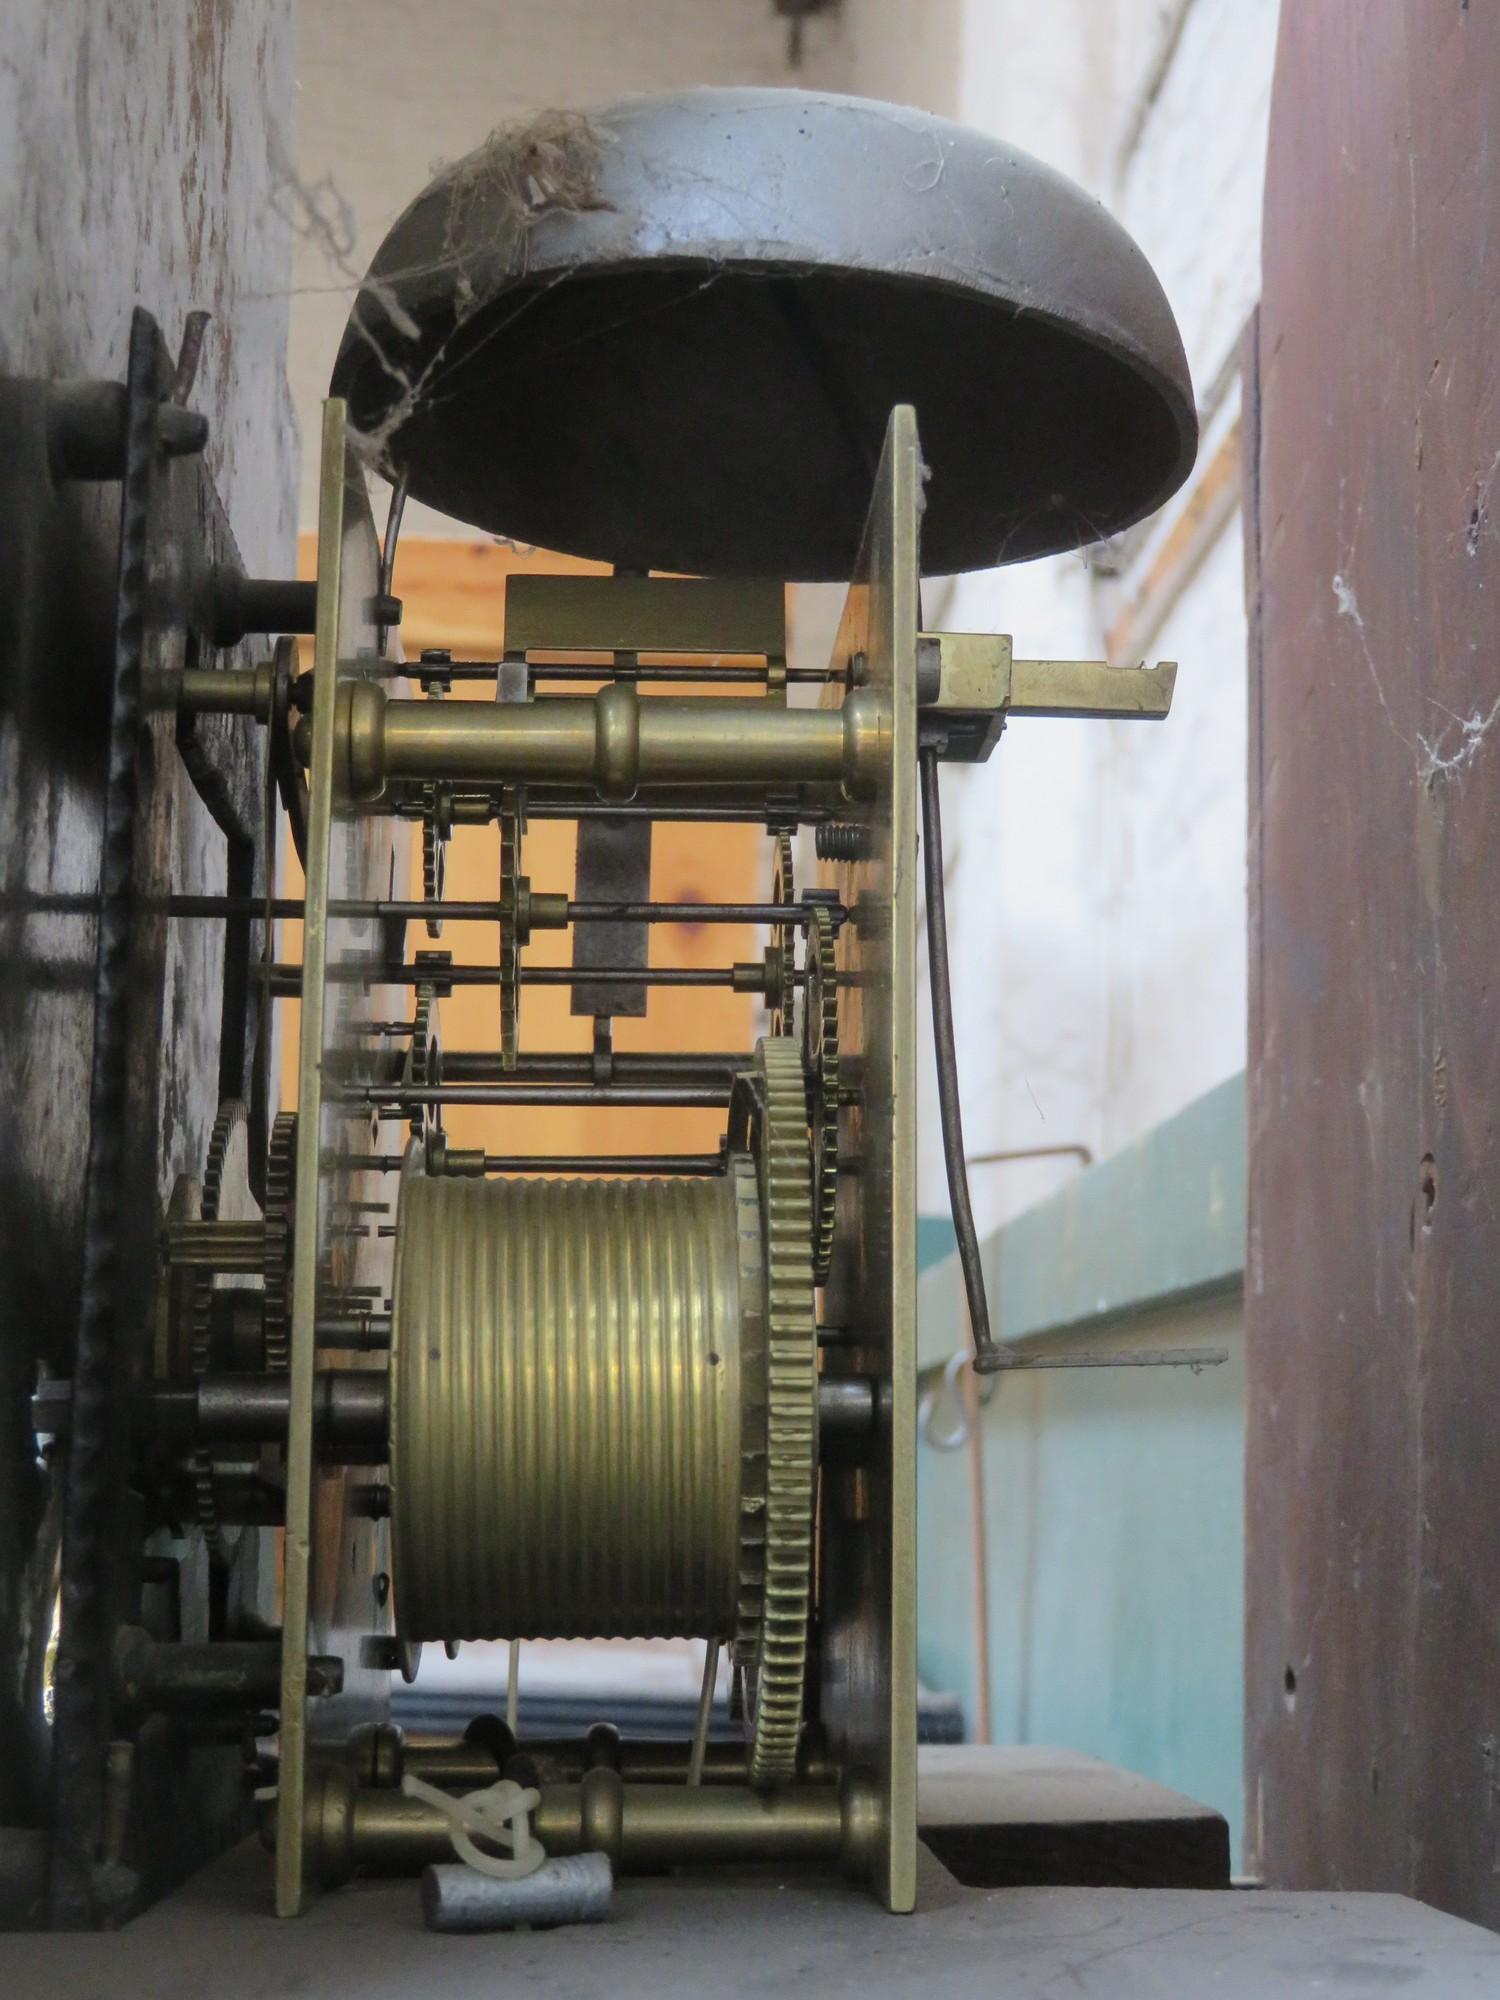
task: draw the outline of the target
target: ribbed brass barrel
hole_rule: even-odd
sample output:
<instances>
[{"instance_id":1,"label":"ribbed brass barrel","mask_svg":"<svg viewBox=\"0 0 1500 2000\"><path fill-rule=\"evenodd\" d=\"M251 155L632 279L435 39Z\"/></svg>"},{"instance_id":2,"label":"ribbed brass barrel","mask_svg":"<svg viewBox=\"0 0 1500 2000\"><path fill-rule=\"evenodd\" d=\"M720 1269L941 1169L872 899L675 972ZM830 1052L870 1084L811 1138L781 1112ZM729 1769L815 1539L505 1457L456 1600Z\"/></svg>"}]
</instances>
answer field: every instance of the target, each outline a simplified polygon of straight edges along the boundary
<instances>
[{"instance_id":1,"label":"ribbed brass barrel","mask_svg":"<svg viewBox=\"0 0 1500 2000\"><path fill-rule=\"evenodd\" d=\"M725 1177L697 1182L661 1179L474 1181L407 1174L399 1202L392 1348L391 1465L394 1598L399 1631L409 1638L728 1636L735 1630L742 1469L742 1315L758 1323L758 1220L753 1171L738 1161Z\"/></svg>"}]
</instances>

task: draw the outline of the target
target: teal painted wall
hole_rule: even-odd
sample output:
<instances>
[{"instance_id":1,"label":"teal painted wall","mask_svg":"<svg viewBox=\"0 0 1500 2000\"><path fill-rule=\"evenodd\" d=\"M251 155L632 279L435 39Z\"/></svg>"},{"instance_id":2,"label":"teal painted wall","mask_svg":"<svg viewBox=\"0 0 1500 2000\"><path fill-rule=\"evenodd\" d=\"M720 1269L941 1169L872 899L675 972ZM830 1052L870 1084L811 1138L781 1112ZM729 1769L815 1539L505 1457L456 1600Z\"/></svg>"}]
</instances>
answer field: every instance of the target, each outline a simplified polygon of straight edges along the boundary
<instances>
[{"instance_id":1,"label":"teal painted wall","mask_svg":"<svg viewBox=\"0 0 1500 2000\"><path fill-rule=\"evenodd\" d=\"M946 1258L953 1252L956 1238L951 1219L946 1215L931 1215L919 1214L917 1220L917 1242L916 1246L917 1268L919 1274Z\"/></svg>"},{"instance_id":2,"label":"teal painted wall","mask_svg":"<svg viewBox=\"0 0 1500 2000\"><path fill-rule=\"evenodd\" d=\"M1010 1275L999 1296L1028 1349L1214 1347L1228 1351L1225 1365L1209 1368L1063 1369L998 1377L980 1422L993 1740L1077 1748L1141 1773L1216 1807L1229 1819L1238 1857L1243 1820L1242 1703L1244 1366L1241 1305L1243 1095L1236 1080L1172 1121L1122 1160L1106 1162L990 1240L991 1279ZM918 1452L919 1667L927 1684L960 1693L972 1726L977 1711L971 1453L938 1451L924 1441ZM950 1258L922 1277L920 1346L925 1358L953 1352L961 1325L955 1264ZM1124 1240L1130 1250L1108 1273L1088 1266ZM945 1431L956 1412L943 1393L933 1427Z\"/></svg>"}]
</instances>

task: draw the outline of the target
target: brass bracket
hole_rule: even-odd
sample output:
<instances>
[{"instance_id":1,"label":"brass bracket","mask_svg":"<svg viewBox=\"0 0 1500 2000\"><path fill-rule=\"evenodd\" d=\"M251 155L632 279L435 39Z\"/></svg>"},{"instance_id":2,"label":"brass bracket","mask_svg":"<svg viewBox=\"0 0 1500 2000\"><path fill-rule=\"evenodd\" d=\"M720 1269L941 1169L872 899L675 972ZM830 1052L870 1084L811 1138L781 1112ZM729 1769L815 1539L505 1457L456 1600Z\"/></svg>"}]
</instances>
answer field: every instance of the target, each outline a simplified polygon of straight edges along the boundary
<instances>
[{"instance_id":1,"label":"brass bracket","mask_svg":"<svg viewBox=\"0 0 1500 2000\"><path fill-rule=\"evenodd\" d=\"M990 756L1008 719L1014 716L1162 720L1170 711L1177 669L1176 661L1122 669L1101 661L1016 659L1010 636L945 632L918 634L918 697L924 739L931 734L944 738L943 756L949 761L982 762Z\"/></svg>"},{"instance_id":2,"label":"brass bracket","mask_svg":"<svg viewBox=\"0 0 1500 2000\"><path fill-rule=\"evenodd\" d=\"M717 660L727 656L763 656L773 669L785 670L785 585L775 580L615 577L518 574L506 580L505 647L508 657L525 657L535 652L703 654Z\"/></svg>"}]
</instances>

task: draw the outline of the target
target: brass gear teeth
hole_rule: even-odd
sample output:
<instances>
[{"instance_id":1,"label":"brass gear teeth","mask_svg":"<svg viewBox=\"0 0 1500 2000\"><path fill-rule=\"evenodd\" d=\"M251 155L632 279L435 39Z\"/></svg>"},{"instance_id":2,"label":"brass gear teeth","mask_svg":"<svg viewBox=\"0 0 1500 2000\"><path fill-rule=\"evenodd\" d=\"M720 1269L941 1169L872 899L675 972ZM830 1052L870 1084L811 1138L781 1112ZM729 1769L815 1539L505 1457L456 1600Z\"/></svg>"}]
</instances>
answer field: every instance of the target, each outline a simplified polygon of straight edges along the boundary
<instances>
[{"instance_id":1,"label":"brass gear teeth","mask_svg":"<svg viewBox=\"0 0 1500 2000\"><path fill-rule=\"evenodd\" d=\"M295 1112L281 1112L274 1118L267 1154L266 1183L263 1329L266 1367L272 1372L285 1372L289 1367L291 1258L297 1121Z\"/></svg>"},{"instance_id":2,"label":"brass gear teeth","mask_svg":"<svg viewBox=\"0 0 1500 2000\"><path fill-rule=\"evenodd\" d=\"M833 923L827 909L815 906L808 935L807 978L803 1006L803 1046L812 1145L814 1278L818 1285L826 1284L831 1268L836 1218L840 1084L836 950Z\"/></svg>"},{"instance_id":3,"label":"brass gear teeth","mask_svg":"<svg viewBox=\"0 0 1500 2000\"><path fill-rule=\"evenodd\" d=\"M794 1778L804 1707L817 1467L817 1357L812 1254L812 1201L805 1085L800 1047L789 1037L768 1037L757 1043L755 1070L760 1106L756 1147L765 1249L766 1445L763 1563L759 1628L747 1673L750 1702L750 1783L762 1789Z\"/></svg>"},{"instance_id":4,"label":"brass gear teeth","mask_svg":"<svg viewBox=\"0 0 1500 2000\"><path fill-rule=\"evenodd\" d=\"M523 827L522 796L518 787L506 787L501 796L499 818L501 853L500 860L499 983L501 1066L507 1073L516 1069L518 1051L520 954L517 915L517 898Z\"/></svg>"},{"instance_id":5,"label":"brass gear teeth","mask_svg":"<svg viewBox=\"0 0 1500 2000\"><path fill-rule=\"evenodd\" d=\"M237 1126L245 1121L245 1107L235 1099L222 1103L210 1135L205 1161L199 1217L204 1222L218 1221L226 1156ZM221 1525L218 1519L212 1455L201 1447L194 1450L191 1459L196 1511L210 1553L222 1559L227 1553ZM208 1373L211 1357L213 1273L207 1271L197 1272L193 1286L190 1366L195 1381Z\"/></svg>"},{"instance_id":6,"label":"brass gear teeth","mask_svg":"<svg viewBox=\"0 0 1500 2000\"><path fill-rule=\"evenodd\" d=\"M745 1685L748 1669L753 1666L761 1629L765 1570L765 1484L767 1416L766 1322L764 1212L757 1161L750 1150L754 1142L754 1086L749 1072L739 1079L731 1099L728 1142L729 1168L737 1202L741 1265L740 1331L741 1417L741 1484L732 1714L742 1724L746 1722Z\"/></svg>"},{"instance_id":7,"label":"brass gear teeth","mask_svg":"<svg viewBox=\"0 0 1500 2000\"><path fill-rule=\"evenodd\" d=\"M798 926L794 922L777 927L774 941L778 952L776 990L770 997L772 1035L778 1038L795 1034L795 975ZM771 899L774 903L795 906L795 871L793 839L790 833L783 831L775 834L776 856Z\"/></svg>"},{"instance_id":8,"label":"brass gear teeth","mask_svg":"<svg viewBox=\"0 0 1500 2000\"><path fill-rule=\"evenodd\" d=\"M405 1067L406 1081L411 1087L424 1088L435 1081L435 1056L434 1015L437 1003L434 984L424 982L416 988L413 1022ZM429 1127L437 1122L435 1115L436 1107L426 1104L416 1104L412 1108L409 1126L411 1138L423 1140Z\"/></svg>"},{"instance_id":9,"label":"brass gear teeth","mask_svg":"<svg viewBox=\"0 0 1500 2000\"><path fill-rule=\"evenodd\" d=\"M206 1154L200 1203L200 1219L205 1222L218 1221L225 1161L235 1127L244 1117L244 1107L236 1100L222 1104L212 1129ZM210 1364L212 1272L203 1271L198 1274L194 1286L191 1350L191 1366L195 1379L207 1373Z\"/></svg>"},{"instance_id":10,"label":"brass gear teeth","mask_svg":"<svg viewBox=\"0 0 1500 2000\"><path fill-rule=\"evenodd\" d=\"M445 844L438 830L433 786L426 787L422 825L422 874L424 899L430 903L441 903L444 894L445 878ZM441 937L443 926L442 916L433 914L425 918L428 937L435 939Z\"/></svg>"}]
</instances>

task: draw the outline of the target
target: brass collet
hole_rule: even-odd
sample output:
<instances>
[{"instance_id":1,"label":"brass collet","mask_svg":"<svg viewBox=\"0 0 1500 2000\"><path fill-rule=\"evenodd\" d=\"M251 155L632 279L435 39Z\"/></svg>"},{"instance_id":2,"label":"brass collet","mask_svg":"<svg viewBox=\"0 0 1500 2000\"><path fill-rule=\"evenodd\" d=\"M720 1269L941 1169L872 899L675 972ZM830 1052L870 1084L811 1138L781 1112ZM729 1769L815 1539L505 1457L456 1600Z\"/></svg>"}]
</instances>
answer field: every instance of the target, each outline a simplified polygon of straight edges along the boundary
<instances>
[{"instance_id":1,"label":"brass collet","mask_svg":"<svg viewBox=\"0 0 1500 2000\"><path fill-rule=\"evenodd\" d=\"M347 800L379 803L391 783L450 783L472 787L525 783L592 787L606 801L629 801L641 788L730 783L753 785L838 784L848 799L868 798L888 757L892 721L888 698L876 689L854 689L837 709L789 708L764 699L641 698L633 682L616 681L590 698L546 697L514 704L391 699L374 680L344 683L336 700L335 778Z\"/></svg>"}]
</instances>

